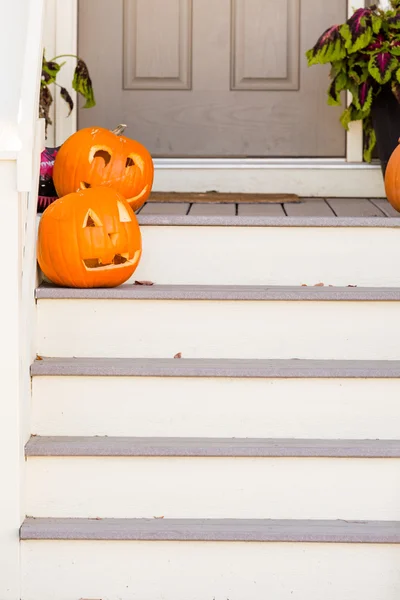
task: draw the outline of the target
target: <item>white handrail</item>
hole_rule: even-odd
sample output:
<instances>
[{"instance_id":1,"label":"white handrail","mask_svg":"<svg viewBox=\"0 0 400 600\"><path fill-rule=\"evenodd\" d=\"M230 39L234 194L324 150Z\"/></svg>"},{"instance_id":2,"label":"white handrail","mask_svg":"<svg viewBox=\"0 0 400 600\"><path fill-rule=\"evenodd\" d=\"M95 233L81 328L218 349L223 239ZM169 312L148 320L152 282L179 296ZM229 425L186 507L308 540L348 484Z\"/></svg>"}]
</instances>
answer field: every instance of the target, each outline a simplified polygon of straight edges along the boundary
<instances>
[{"instance_id":1,"label":"white handrail","mask_svg":"<svg viewBox=\"0 0 400 600\"><path fill-rule=\"evenodd\" d=\"M38 111L43 45L43 29L45 5L44 0L30 0L28 7L29 13L26 40L20 102L18 120L19 137L21 142L21 148L18 154L17 165L17 179L18 191L31 191L34 178L33 168L36 125Z\"/></svg>"}]
</instances>

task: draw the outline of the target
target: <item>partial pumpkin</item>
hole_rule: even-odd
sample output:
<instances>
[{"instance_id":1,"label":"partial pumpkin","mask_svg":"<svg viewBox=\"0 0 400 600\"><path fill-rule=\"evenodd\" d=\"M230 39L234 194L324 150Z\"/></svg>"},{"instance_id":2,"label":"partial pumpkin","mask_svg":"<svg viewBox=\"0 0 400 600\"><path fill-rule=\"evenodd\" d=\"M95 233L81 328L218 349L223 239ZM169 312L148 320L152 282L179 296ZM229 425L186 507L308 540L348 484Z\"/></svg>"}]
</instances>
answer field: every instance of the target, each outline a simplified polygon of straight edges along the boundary
<instances>
[{"instance_id":1,"label":"partial pumpkin","mask_svg":"<svg viewBox=\"0 0 400 600\"><path fill-rule=\"evenodd\" d=\"M121 125L114 132L103 128L87 128L79 130L67 139L62 145L56 157L53 174L53 180L59 197L81 190L99 186L110 187L116 190L125 197L133 210L137 210L145 203L149 196L152 188L154 173L154 167L151 155L141 143L118 134L123 130Z\"/></svg>"},{"instance_id":2,"label":"partial pumpkin","mask_svg":"<svg viewBox=\"0 0 400 600\"><path fill-rule=\"evenodd\" d=\"M40 267L47 278L56 284L65 287L89 288L98 287L115 287L127 281L135 270L140 260L142 249L140 229L135 214L124 198L115 190L99 187L67 195L55 201L44 211L39 225L37 254Z\"/></svg>"},{"instance_id":3,"label":"partial pumpkin","mask_svg":"<svg viewBox=\"0 0 400 600\"><path fill-rule=\"evenodd\" d=\"M387 197L390 203L396 210L400 212L400 145L398 145L390 157L385 174L385 189Z\"/></svg>"}]
</instances>

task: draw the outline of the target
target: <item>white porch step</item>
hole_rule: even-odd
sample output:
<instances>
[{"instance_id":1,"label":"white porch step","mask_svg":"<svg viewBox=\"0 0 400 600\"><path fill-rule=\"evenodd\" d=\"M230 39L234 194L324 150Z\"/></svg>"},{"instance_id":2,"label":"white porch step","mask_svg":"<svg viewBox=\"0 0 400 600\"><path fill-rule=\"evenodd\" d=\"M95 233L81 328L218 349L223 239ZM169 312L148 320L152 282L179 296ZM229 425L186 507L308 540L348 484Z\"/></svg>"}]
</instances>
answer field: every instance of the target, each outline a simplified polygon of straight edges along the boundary
<instances>
[{"instance_id":1,"label":"white porch step","mask_svg":"<svg viewBox=\"0 0 400 600\"><path fill-rule=\"evenodd\" d=\"M31 429L33 434L45 436L87 436L214 437L372 439L396 439L399 435L400 409L400 361L362 361L206 359L149 359L55 358L38 360L33 365Z\"/></svg>"},{"instance_id":2,"label":"white porch step","mask_svg":"<svg viewBox=\"0 0 400 600\"><path fill-rule=\"evenodd\" d=\"M211 216L139 215L143 239L143 258L132 279L149 280L159 284L297 285L323 283L339 286L355 285L364 286L399 286L398 262L399 256L398 244L400 219L379 217L353 218L321 217L287 217Z\"/></svg>"},{"instance_id":3,"label":"white porch step","mask_svg":"<svg viewBox=\"0 0 400 600\"><path fill-rule=\"evenodd\" d=\"M169 518L221 518L244 519L248 518L303 519L359 519L400 520L400 442L391 440L304 440L156 438L117 438L103 437L75 438L33 437L27 445L27 514L35 517L142 518L162 517Z\"/></svg>"},{"instance_id":4,"label":"white porch step","mask_svg":"<svg viewBox=\"0 0 400 600\"><path fill-rule=\"evenodd\" d=\"M263 286L146 286L126 285L119 288L87 290L42 287L37 290L38 306L38 353L43 356L122 357L154 357L171 358L180 352L184 358L201 358L336 359L395 360L400 357L400 288L271 287Z\"/></svg>"},{"instance_id":5,"label":"white porch step","mask_svg":"<svg viewBox=\"0 0 400 600\"><path fill-rule=\"evenodd\" d=\"M398 566L400 558L400 524L396 522L290 521L170 520L164 519L126 520L27 519L21 528L22 598L37 600L69 600L73 598L106 598L112 600L123 598L142 598L148 600L202 600L206 598L252 600L267 598L290 600L294 597L300 600L352 600L360 598L364 600L398 600L400 589ZM48 578L50 572L55 585L49 585Z\"/></svg>"}]
</instances>

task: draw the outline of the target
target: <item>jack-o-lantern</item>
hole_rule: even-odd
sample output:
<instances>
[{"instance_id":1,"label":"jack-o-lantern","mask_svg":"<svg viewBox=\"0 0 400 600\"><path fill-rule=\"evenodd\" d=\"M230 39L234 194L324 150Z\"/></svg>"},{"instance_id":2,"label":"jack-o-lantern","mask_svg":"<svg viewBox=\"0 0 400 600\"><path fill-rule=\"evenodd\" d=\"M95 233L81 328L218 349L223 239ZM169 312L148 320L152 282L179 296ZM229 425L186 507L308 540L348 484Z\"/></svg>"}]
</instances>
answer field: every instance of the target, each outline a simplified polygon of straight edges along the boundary
<instances>
[{"instance_id":1,"label":"jack-o-lantern","mask_svg":"<svg viewBox=\"0 0 400 600\"><path fill-rule=\"evenodd\" d=\"M79 190L99 186L110 187L116 190L125 197L134 211L140 208L149 197L153 183L154 169L152 158L149 152L143 145L120 134L124 126L120 125L116 130L112 131L102 128L86 128L78 131L67 139L62 145L56 157L53 174L53 178L56 190L60 197Z\"/></svg>"},{"instance_id":2,"label":"jack-o-lantern","mask_svg":"<svg viewBox=\"0 0 400 600\"><path fill-rule=\"evenodd\" d=\"M141 235L137 219L133 211L122 195L111 189L98 187L67 195L51 204L44 212L39 225L37 256L39 264L46 277L56 284L66 287L88 288L95 287L115 287L127 281L138 265L141 255Z\"/></svg>"},{"instance_id":3,"label":"jack-o-lantern","mask_svg":"<svg viewBox=\"0 0 400 600\"><path fill-rule=\"evenodd\" d=\"M392 153L386 168L385 177L385 189L388 200L395 209L400 212L400 144Z\"/></svg>"}]
</instances>

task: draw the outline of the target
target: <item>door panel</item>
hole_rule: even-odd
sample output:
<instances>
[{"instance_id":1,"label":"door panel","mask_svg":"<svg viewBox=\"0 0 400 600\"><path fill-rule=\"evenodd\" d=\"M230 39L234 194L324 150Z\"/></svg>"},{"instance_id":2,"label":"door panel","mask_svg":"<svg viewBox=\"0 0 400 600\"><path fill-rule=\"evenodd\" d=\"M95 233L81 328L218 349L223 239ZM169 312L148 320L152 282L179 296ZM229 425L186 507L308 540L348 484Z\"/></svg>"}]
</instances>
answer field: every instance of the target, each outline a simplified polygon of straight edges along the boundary
<instances>
[{"instance_id":1,"label":"door panel","mask_svg":"<svg viewBox=\"0 0 400 600\"><path fill-rule=\"evenodd\" d=\"M79 127L99 125L113 129L120 121L128 124L128 134L146 144L154 156L183 157L343 157L345 153L345 134L339 123L340 110L326 105L329 66L308 69L304 53L330 24L346 20L347 0L191 0L79 0L79 54L88 62L94 84L97 106L93 109L79 111Z\"/></svg>"}]
</instances>

